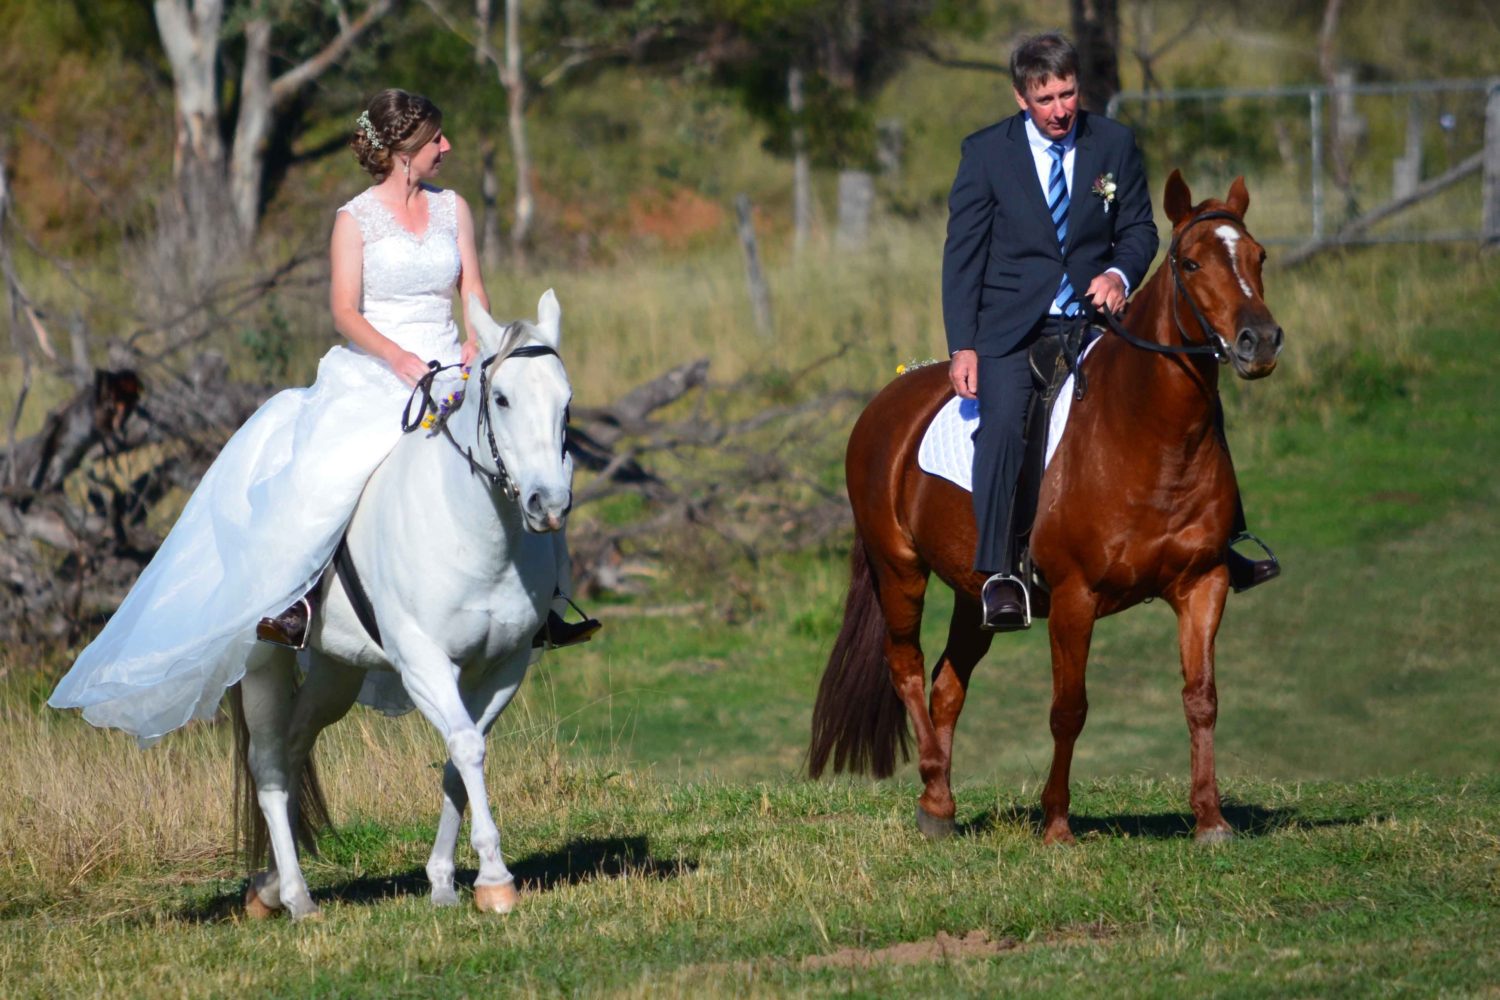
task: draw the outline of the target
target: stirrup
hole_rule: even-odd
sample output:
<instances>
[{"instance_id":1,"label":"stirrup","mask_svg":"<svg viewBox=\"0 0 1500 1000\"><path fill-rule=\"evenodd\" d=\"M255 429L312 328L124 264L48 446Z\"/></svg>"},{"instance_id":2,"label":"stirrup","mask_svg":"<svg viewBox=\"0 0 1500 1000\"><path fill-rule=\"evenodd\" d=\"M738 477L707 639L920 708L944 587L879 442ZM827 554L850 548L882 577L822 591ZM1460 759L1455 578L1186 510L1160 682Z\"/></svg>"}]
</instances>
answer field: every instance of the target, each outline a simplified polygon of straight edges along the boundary
<instances>
[{"instance_id":1,"label":"stirrup","mask_svg":"<svg viewBox=\"0 0 1500 1000\"><path fill-rule=\"evenodd\" d=\"M274 617L262 617L256 626L256 638L261 641L300 651L306 647L312 623L313 609L310 601L305 594L282 612ZM287 627L291 624L283 620L300 605L304 619L299 630L294 633Z\"/></svg>"},{"instance_id":2,"label":"stirrup","mask_svg":"<svg viewBox=\"0 0 1500 1000\"><path fill-rule=\"evenodd\" d=\"M566 622L556 611L549 608L546 619L533 638L532 647L547 649L562 648L587 642L602 628L602 622L591 617L568 596L559 589L555 591L555 597L562 597L569 607L581 616L582 621L575 623Z\"/></svg>"},{"instance_id":3,"label":"stirrup","mask_svg":"<svg viewBox=\"0 0 1500 1000\"><path fill-rule=\"evenodd\" d=\"M1242 530L1231 539L1226 549L1226 561L1233 556L1238 556L1251 568L1251 578L1236 583L1231 573L1231 587L1237 594L1279 577L1281 570L1279 560L1267 544L1257 536L1247 530ZM1234 546L1243 542L1249 542L1261 548L1267 558L1254 560L1234 552Z\"/></svg>"},{"instance_id":4,"label":"stirrup","mask_svg":"<svg viewBox=\"0 0 1500 1000\"><path fill-rule=\"evenodd\" d=\"M998 576L1002 581L1014 583L1022 595L1023 618L1022 630L1030 629L1033 623L1030 589L1019 576L1012 574L995 574L992 576ZM984 616L985 609L983 604L981 588L981 615Z\"/></svg>"}]
</instances>

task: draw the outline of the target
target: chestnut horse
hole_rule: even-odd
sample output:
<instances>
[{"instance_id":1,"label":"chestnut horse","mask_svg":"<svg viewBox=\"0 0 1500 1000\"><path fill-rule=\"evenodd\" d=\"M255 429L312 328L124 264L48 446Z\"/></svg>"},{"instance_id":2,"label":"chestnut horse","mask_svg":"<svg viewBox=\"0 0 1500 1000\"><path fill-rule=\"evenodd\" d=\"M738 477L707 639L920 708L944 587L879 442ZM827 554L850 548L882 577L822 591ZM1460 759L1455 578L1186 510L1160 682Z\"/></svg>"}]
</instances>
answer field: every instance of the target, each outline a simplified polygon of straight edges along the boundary
<instances>
[{"instance_id":1,"label":"chestnut horse","mask_svg":"<svg viewBox=\"0 0 1500 1000\"><path fill-rule=\"evenodd\" d=\"M1242 379L1263 378L1274 369L1284 336L1262 298L1263 251L1242 222L1249 198L1242 178L1234 180L1226 199L1192 204L1188 186L1175 170L1165 188L1164 209L1174 228L1166 262L1137 292L1117 336L1105 336L1084 363L1088 392L1073 404L1068 426L1043 478L1031 540L1033 559L1050 589L1053 762L1042 797L1045 842L1069 842L1069 775L1073 749L1086 718L1085 669L1095 620L1159 596L1177 613L1185 712L1191 739L1191 801L1198 840L1223 840L1233 833L1221 812L1214 760L1214 645L1229 585L1225 562L1238 490L1218 417L1218 362L1228 362ZM945 363L902 374L872 400L852 429L846 459L847 486L857 531L844 621L824 674L814 710L808 770L816 778L828 766L887 777L908 753L906 715L915 729L923 791L918 801L917 826L930 837L953 833L955 806L950 784L953 733L972 671L994 637L979 628L982 576L971 569L976 537L969 493L917 467L918 445L931 419L952 396ZM928 705L919 627L929 575L934 572L956 592L947 644L935 669Z\"/></svg>"}]
</instances>

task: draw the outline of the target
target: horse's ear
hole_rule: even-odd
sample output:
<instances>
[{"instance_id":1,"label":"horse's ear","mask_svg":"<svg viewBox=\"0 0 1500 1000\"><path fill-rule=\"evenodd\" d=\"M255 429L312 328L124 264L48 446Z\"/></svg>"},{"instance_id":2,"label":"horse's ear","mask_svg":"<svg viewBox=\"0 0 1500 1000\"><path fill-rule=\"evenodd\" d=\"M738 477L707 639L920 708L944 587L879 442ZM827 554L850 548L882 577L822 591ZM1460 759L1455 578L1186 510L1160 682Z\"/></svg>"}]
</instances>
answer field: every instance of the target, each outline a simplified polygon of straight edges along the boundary
<instances>
[{"instance_id":1,"label":"horse's ear","mask_svg":"<svg viewBox=\"0 0 1500 1000\"><path fill-rule=\"evenodd\" d=\"M1192 204L1190 191L1179 170L1174 168L1166 183L1163 202L1163 209L1174 226L1187 218L1191 211Z\"/></svg>"},{"instance_id":2,"label":"horse's ear","mask_svg":"<svg viewBox=\"0 0 1500 1000\"><path fill-rule=\"evenodd\" d=\"M1243 219L1250 200L1243 176L1237 176L1229 190L1226 204L1233 213Z\"/></svg>"},{"instance_id":3,"label":"horse's ear","mask_svg":"<svg viewBox=\"0 0 1500 1000\"><path fill-rule=\"evenodd\" d=\"M492 355L498 353L504 334L504 329L495 322L481 302L477 294L471 293L468 299L467 318L478 337L484 355Z\"/></svg>"},{"instance_id":4,"label":"horse's ear","mask_svg":"<svg viewBox=\"0 0 1500 1000\"><path fill-rule=\"evenodd\" d=\"M561 325L561 309L553 289L548 289L539 299L537 329L541 339L555 350L560 347Z\"/></svg>"}]
</instances>

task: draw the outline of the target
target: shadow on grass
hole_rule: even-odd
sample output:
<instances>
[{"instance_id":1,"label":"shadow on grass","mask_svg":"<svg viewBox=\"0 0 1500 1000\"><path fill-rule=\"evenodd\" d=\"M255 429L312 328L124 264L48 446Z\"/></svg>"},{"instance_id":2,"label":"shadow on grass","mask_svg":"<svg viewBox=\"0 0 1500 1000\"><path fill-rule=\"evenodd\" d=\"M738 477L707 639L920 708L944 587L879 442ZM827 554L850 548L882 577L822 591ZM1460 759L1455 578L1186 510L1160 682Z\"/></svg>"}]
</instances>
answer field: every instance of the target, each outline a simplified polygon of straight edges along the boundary
<instances>
[{"instance_id":1,"label":"shadow on grass","mask_svg":"<svg viewBox=\"0 0 1500 1000\"><path fill-rule=\"evenodd\" d=\"M1190 812L1151 814L1118 814L1099 816L1072 814L1069 819L1075 838L1095 835L1119 838L1169 839L1192 837L1196 819ZM1313 829L1357 825L1367 821L1368 815L1354 815L1332 818L1311 819L1302 816L1294 809L1261 807L1257 805L1225 802L1220 809L1238 837L1258 837L1286 829ZM1039 837L1043 829L1043 811L1039 805L1027 806L1014 805L1008 808L991 810L957 826L961 836L982 834L1002 826L1024 825Z\"/></svg>"},{"instance_id":2,"label":"shadow on grass","mask_svg":"<svg viewBox=\"0 0 1500 1000\"><path fill-rule=\"evenodd\" d=\"M578 838L554 851L527 856L508 865L522 892L541 892L597 879L629 876L660 879L674 878L696 870L696 862L684 859L665 860L653 856L646 836L601 838ZM430 887L424 868L415 868L399 874L357 878L313 889L313 898L320 905L332 902L365 905L406 897L426 897ZM178 913L178 919L191 923L213 923L242 918L246 882L240 881L235 890L190 905ZM461 891L472 886L478 870L458 869L455 880Z\"/></svg>"}]
</instances>

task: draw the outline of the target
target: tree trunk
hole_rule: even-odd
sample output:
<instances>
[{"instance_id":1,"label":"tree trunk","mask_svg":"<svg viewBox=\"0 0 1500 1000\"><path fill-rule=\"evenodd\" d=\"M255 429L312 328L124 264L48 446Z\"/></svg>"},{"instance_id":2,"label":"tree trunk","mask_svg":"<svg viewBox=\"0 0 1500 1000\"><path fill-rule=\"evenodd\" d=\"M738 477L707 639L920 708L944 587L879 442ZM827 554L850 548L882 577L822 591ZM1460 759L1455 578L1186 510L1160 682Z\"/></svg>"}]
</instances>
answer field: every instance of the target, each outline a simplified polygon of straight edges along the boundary
<instances>
[{"instance_id":1,"label":"tree trunk","mask_svg":"<svg viewBox=\"0 0 1500 1000\"><path fill-rule=\"evenodd\" d=\"M525 125L526 92L523 71L520 32L520 0L506 0L506 50L503 82L507 90L509 130L516 177L515 209L511 238L514 267L521 271L526 267L526 253L534 212L534 203L530 181L530 164Z\"/></svg>"},{"instance_id":2,"label":"tree trunk","mask_svg":"<svg viewBox=\"0 0 1500 1000\"><path fill-rule=\"evenodd\" d=\"M244 27L245 51L240 90L240 107L232 149L230 173L230 192L239 235L244 244L248 244L255 234L259 214L265 153L273 116L270 68L271 22L262 16L248 20Z\"/></svg>"},{"instance_id":3,"label":"tree trunk","mask_svg":"<svg viewBox=\"0 0 1500 1000\"><path fill-rule=\"evenodd\" d=\"M225 188L224 151L220 133L220 114L216 73L223 14L223 0L192 0L191 10L187 0L154 0L154 10L159 32L173 78L175 110L174 176L191 257L204 266L217 257L216 235L222 231L228 198Z\"/></svg>"},{"instance_id":4,"label":"tree trunk","mask_svg":"<svg viewBox=\"0 0 1500 1000\"><path fill-rule=\"evenodd\" d=\"M1120 90L1118 59L1119 31L1118 0L1070 0L1073 30L1080 61L1080 102L1087 111L1103 115L1111 98Z\"/></svg>"},{"instance_id":5,"label":"tree trunk","mask_svg":"<svg viewBox=\"0 0 1500 1000\"><path fill-rule=\"evenodd\" d=\"M811 227L812 208L811 199L810 157L807 151L807 134L802 119L805 107L803 93L803 71L797 67L792 67L788 72L788 107L793 120L791 138L793 150L794 179L794 253L799 257L805 248Z\"/></svg>"}]
</instances>

